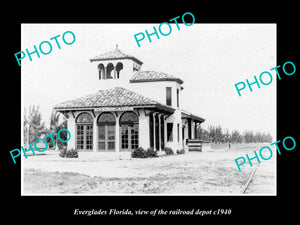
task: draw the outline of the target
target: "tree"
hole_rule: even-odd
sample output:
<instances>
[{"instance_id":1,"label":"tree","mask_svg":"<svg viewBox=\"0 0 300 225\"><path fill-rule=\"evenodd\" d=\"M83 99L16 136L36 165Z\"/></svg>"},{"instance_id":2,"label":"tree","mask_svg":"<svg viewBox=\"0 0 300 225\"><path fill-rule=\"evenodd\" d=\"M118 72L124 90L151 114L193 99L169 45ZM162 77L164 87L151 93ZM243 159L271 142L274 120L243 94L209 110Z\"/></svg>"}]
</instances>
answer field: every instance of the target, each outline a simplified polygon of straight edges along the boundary
<instances>
[{"instance_id":1,"label":"tree","mask_svg":"<svg viewBox=\"0 0 300 225\"><path fill-rule=\"evenodd\" d=\"M55 149L56 150L58 150L58 141L57 132L59 131L58 127L59 129L59 118L60 114L57 111L53 110L50 117L50 133L54 133L56 134L52 136L55 141L56 144ZM50 148L52 143L50 140L49 140Z\"/></svg>"},{"instance_id":2,"label":"tree","mask_svg":"<svg viewBox=\"0 0 300 225\"><path fill-rule=\"evenodd\" d=\"M43 135L47 133L47 128L46 130L44 122L42 122L42 118L41 113L39 109L39 106L31 105L30 105L27 112L26 107L24 110L24 140L29 143L33 143L35 140L39 138ZM29 136L29 140L27 140L27 135ZM29 128L28 129L28 130L25 129ZM28 135L27 133L28 131Z\"/></svg>"},{"instance_id":3,"label":"tree","mask_svg":"<svg viewBox=\"0 0 300 225\"><path fill-rule=\"evenodd\" d=\"M244 133L244 138L246 143L253 143L254 142L254 138L253 131L246 130Z\"/></svg>"},{"instance_id":4,"label":"tree","mask_svg":"<svg viewBox=\"0 0 300 225\"><path fill-rule=\"evenodd\" d=\"M215 127L210 125L208 128L209 138L212 143L215 143L216 141L216 132Z\"/></svg>"},{"instance_id":5,"label":"tree","mask_svg":"<svg viewBox=\"0 0 300 225\"><path fill-rule=\"evenodd\" d=\"M224 140L224 136L222 132L222 128L219 124L216 128L215 126L215 140L216 144L218 141L219 145L222 141L223 144Z\"/></svg>"},{"instance_id":6,"label":"tree","mask_svg":"<svg viewBox=\"0 0 300 225\"><path fill-rule=\"evenodd\" d=\"M234 130L233 130L231 134L231 142L234 143L242 143L243 141L243 136L238 132L240 131Z\"/></svg>"},{"instance_id":7,"label":"tree","mask_svg":"<svg viewBox=\"0 0 300 225\"><path fill-rule=\"evenodd\" d=\"M226 142L232 142L231 139L231 134L230 136L229 131L227 128L226 131L223 135L223 140Z\"/></svg>"},{"instance_id":8,"label":"tree","mask_svg":"<svg viewBox=\"0 0 300 225\"><path fill-rule=\"evenodd\" d=\"M49 134L52 133L56 133L53 135L52 136L56 145L55 146L55 150L57 150L61 148L63 146L68 144L64 142L65 143L60 142L57 135L58 131L62 129L63 128L67 128L67 121L64 117L64 121L61 123L59 123L60 113L54 110L53 110L50 117L50 129ZM60 133L60 138L64 140L68 139L67 138L67 132L63 131L61 132ZM49 144L50 147L54 146L53 145L50 137L49 137L46 139Z\"/></svg>"},{"instance_id":9,"label":"tree","mask_svg":"<svg viewBox=\"0 0 300 225\"><path fill-rule=\"evenodd\" d=\"M196 138L198 138L205 141L210 141L210 139L209 132L206 130L202 128L200 127L202 126L198 126L197 129L198 137Z\"/></svg>"},{"instance_id":10,"label":"tree","mask_svg":"<svg viewBox=\"0 0 300 225\"><path fill-rule=\"evenodd\" d=\"M67 125L67 121L65 117L63 117L63 122L60 123L58 127L58 130L61 130L63 128L67 129L68 128ZM65 131L61 131L60 134L60 138L63 140L67 140L68 138L68 133ZM59 141L57 143L59 149L62 149L63 146L67 146L67 142L63 142Z\"/></svg>"}]
</instances>

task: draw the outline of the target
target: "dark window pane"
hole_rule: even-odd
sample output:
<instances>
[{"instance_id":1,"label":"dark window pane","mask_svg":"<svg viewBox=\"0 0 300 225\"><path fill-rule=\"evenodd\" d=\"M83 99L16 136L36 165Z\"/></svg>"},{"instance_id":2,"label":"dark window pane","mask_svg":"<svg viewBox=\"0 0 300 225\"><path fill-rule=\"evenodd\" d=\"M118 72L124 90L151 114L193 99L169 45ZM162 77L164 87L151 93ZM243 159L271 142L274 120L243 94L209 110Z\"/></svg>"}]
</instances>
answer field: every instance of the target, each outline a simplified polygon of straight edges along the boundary
<instances>
[{"instance_id":1,"label":"dark window pane","mask_svg":"<svg viewBox=\"0 0 300 225\"><path fill-rule=\"evenodd\" d=\"M173 141L173 123L167 123L167 141Z\"/></svg>"},{"instance_id":2,"label":"dark window pane","mask_svg":"<svg viewBox=\"0 0 300 225\"><path fill-rule=\"evenodd\" d=\"M166 105L171 106L172 104L172 90L171 92L172 88L170 87L166 87Z\"/></svg>"}]
</instances>

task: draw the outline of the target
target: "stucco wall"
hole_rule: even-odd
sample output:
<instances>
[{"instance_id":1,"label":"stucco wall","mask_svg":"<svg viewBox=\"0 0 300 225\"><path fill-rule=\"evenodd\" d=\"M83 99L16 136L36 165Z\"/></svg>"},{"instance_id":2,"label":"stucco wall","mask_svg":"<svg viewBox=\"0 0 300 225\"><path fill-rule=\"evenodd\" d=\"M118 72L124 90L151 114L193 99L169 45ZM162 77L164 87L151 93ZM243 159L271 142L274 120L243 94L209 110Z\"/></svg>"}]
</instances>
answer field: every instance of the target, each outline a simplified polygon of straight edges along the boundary
<instances>
[{"instance_id":1,"label":"stucco wall","mask_svg":"<svg viewBox=\"0 0 300 225\"><path fill-rule=\"evenodd\" d=\"M149 128L149 116L145 116L145 113L141 110L140 109L139 126L139 146L143 147L146 150L149 146L150 148Z\"/></svg>"},{"instance_id":2,"label":"stucco wall","mask_svg":"<svg viewBox=\"0 0 300 225\"><path fill-rule=\"evenodd\" d=\"M165 105L166 105L166 87L171 87L172 89L172 105L170 105L174 108L177 108L177 95L176 90L179 89L179 96L181 91L180 89L180 85L176 82L172 81L157 81L155 82L149 82L131 83L127 86L129 89L144 96L157 101Z\"/></svg>"}]
</instances>

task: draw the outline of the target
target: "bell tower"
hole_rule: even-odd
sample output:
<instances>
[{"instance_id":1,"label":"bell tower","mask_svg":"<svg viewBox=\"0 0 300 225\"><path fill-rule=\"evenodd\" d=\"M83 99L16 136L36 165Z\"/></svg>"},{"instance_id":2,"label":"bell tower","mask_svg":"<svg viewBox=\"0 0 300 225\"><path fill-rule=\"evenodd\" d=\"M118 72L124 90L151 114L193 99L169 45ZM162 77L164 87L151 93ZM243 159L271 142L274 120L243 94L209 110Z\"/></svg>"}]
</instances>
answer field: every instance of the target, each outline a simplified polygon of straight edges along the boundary
<instances>
[{"instance_id":1,"label":"bell tower","mask_svg":"<svg viewBox=\"0 0 300 225\"><path fill-rule=\"evenodd\" d=\"M113 50L95 57L89 59L91 63L95 64L97 69L98 79L99 80L110 86L109 83L115 84L114 86L120 86L120 84L125 82L128 83L133 73L140 70L143 62L133 56L123 53L116 44L116 48Z\"/></svg>"}]
</instances>

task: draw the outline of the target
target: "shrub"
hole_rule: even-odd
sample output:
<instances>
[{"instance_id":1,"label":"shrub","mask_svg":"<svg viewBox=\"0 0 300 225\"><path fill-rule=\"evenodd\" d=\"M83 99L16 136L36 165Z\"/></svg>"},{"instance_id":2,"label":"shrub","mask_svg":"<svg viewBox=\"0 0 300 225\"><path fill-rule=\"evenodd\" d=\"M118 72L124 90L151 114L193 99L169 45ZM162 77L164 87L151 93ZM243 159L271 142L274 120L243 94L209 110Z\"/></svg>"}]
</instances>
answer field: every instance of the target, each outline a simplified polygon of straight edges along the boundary
<instances>
[{"instance_id":1,"label":"shrub","mask_svg":"<svg viewBox=\"0 0 300 225\"><path fill-rule=\"evenodd\" d=\"M59 149L59 156L61 157L65 157L67 151L67 147L64 146L60 151Z\"/></svg>"},{"instance_id":2,"label":"shrub","mask_svg":"<svg viewBox=\"0 0 300 225\"><path fill-rule=\"evenodd\" d=\"M65 157L68 158L78 158L78 150L74 149L69 149L71 150L67 150L66 155Z\"/></svg>"},{"instance_id":3,"label":"shrub","mask_svg":"<svg viewBox=\"0 0 300 225\"><path fill-rule=\"evenodd\" d=\"M131 156L133 158L147 158L158 157L157 155L157 151L156 151L152 148L147 148L149 149L145 150L141 147L138 148L132 151Z\"/></svg>"},{"instance_id":4,"label":"shrub","mask_svg":"<svg viewBox=\"0 0 300 225\"><path fill-rule=\"evenodd\" d=\"M71 158L78 158L78 150L74 149L67 150L66 146L65 148L64 146L62 150L61 149L59 155L60 157Z\"/></svg>"},{"instance_id":5,"label":"shrub","mask_svg":"<svg viewBox=\"0 0 300 225\"><path fill-rule=\"evenodd\" d=\"M151 157L150 158L154 157L158 157L157 152L158 151L156 151L152 148L148 148L147 151L147 157Z\"/></svg>"},{"instance_id":6,"label":"shrub","mask_svg":"<svg viewBox=\"0 0 300 225\"><path fill-rule=\"evenodd\" d=\"M132 151L131 156L133 158L147 158L148 154L146 150L145 151L142 147L138 147L138 148Z\"/></svg>"},{"instance_id":7,"label":"shrub","mask_svg":"<svg viewBox=\"0 0 300 225\"><path fill-rule=\"evenodd\" d=\"M165 151L166 155L170 155L174 154L173 150L171 149L173 148L167 147L166 147L162 150Z\"/></svg>"},{"instance_id":8,"label":"shrub","mask_svg":"<svg viewBox=\"0 0 300 225\"><path fill-rule=\"evenodd\" d=\"M179 154L185 154L185 150L183 149L179 150L177 150L176 153Z\"/></svg>"}]
</instances>

